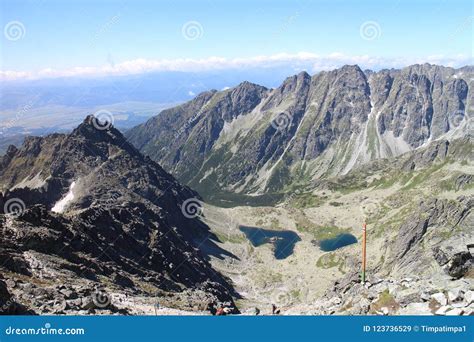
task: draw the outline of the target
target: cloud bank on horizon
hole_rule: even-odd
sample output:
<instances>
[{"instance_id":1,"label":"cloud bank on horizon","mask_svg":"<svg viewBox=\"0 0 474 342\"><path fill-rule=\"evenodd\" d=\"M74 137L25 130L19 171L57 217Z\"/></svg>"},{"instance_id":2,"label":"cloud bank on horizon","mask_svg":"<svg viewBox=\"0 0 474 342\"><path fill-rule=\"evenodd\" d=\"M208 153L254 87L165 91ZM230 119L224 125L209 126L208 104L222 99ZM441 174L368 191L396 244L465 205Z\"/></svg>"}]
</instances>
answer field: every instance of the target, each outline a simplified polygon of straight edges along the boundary
<instances>
[{"instance_id":1,"label":"cloud bank on horizon","mask_svg":"<svg viewBox=\"0 0 474 342\"><path fill-rule=\"evenodd\" d=\"M402 58L372 57L367 55L351 56L340 53L333 53L325 56L307 52L301 52L296 54L282 53L265 56L265 55L246 58L235 58L213 57L199 59L187 58L154 60L141 58L114 64L109 63L98 67L76 67L68 69L62 69L46 68L35 72L17 71L0 71L0 78L4 80L29 80L46 78L75 77L114 76L141 74L149 72L171 71L194 72L221 70L283 67L293 71L306 71L312 73L327 70L331 70L347 64L356 64L365 69L378 70L386 68L401 68L414 64L421 64L425 63L441 65L456 68L472 64L472 58L465 55L448 56L438 55L416 58Z\"/></svg>"},{"instance_id":2,"label":"cloud bank on horizon","mask_svg":"<svg viewBox=\"0 0 474 342\"><path fill-rule=\"evenodd\" d=\"M0 80L23 80L65 77L85 77L127 75L164 71L197 72L219 70L251 70L255 68L288 68L288 73L304 69L310 73L337 68L346 64L357 64L365 69L401 68L409 65L426 63L457 67L473 64L472 36L474 19L471 0L385 0L361 0L357 2L334 0L304 0L268 2L251 0L231 0L223 2L212 0L182 0L153 2L138 0L103 1L98 5L88 1L59 2L52 0L33 2L26 0L2 0L0 4L0 27L3 31L0 54Z\"/></svg>"}]
</instances>

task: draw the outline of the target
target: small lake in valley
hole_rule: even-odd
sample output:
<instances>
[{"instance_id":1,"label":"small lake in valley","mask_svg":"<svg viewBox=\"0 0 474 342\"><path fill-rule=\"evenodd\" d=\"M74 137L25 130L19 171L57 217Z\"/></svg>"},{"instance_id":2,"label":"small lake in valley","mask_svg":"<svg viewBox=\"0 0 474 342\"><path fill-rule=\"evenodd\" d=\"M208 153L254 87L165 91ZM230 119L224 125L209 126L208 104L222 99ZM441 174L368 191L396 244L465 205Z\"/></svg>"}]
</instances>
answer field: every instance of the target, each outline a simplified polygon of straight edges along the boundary
<instances>
[{"instance_id":1,"label":"small lake in valley","mask_svg":"<svg viewBox=\"0 0 474 342\"><path fill-rule=\"evenodd\" d=\"M348 233L343 233L345 234L340 234L334 238L321 240L318 243L319 246L321 250L326 252L331 251L353 244L358 242L357 238L353 235Z\"/></svg>"},{"instance_id":2,"label":"small lake in valley","mask_svg":"<svg viewBox=\"0 0 474 342\"><path fill-rule=\"evenodd\" d=\"M272 244L274 248L274 255L276 259L284 259L291 255L293 252L295 244L299 241L301 241L300 237L294 231L284 230L272 230L255 227L241 226L239 228L245 235L254 247L258 247L266 243Z\"/></svg>"}]
</instances>

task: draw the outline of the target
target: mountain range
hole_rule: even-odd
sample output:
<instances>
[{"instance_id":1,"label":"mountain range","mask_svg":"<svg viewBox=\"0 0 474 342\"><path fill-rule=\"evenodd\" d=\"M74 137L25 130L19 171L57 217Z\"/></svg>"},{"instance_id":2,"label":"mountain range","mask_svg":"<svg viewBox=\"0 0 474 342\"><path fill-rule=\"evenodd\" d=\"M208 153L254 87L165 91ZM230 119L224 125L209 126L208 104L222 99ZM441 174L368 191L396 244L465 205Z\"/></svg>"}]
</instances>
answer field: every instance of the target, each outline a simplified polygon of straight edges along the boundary
<instances>
[{"instance_id":1,"label":"mountain range","mask_svg":"<svg viewBox=\"0 0 474 342\"><path fill-rule=\"evenodd\" d=\"M199 191L204 197L215 198L215 192L256 196L287 191L294 185L304 185L314 180L346 174L351 170L372 160L394 157L441 139L453 139L472 134L473 107L474 93L472 83L474 72L472 66L459 69L425 64L412 66L399 70L364 71L355 65L313 75L303 72L287 78L279 87L272 89L246 82L228 90L204 92L191 101L179 106L165 110L147 122L126 132L126 138L141 151L159 163L181 181Z\"/></svg>"}]
</instances>

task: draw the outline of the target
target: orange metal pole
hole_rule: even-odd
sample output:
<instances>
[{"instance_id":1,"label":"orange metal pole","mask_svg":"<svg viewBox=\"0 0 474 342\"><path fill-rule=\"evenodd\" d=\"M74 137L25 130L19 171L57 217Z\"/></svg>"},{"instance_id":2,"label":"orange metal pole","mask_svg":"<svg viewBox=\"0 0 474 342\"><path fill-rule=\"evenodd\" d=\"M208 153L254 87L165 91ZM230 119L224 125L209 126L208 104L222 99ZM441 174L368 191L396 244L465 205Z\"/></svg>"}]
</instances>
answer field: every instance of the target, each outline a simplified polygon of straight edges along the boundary
<instances>
[{"instance_id":1,"label":"orange metal pole","mask_svg":"<svg viewBox=\"0 0 474 342\"><path fill-rule=\"evenodd\" d=\"M362 283L365 283L366 275L366 222L364 222L363 227L363 231L362 229L363 234L362 239Z\"/></svg>"}]
</instances>

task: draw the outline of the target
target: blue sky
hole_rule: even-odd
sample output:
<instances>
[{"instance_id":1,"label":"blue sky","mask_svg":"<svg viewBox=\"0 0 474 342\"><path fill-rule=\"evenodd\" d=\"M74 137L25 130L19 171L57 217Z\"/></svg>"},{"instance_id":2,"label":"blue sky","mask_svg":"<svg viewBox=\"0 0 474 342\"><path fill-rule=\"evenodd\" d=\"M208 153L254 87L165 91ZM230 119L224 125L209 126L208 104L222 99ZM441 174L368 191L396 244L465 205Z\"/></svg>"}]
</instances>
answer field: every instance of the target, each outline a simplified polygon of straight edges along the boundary
<instances>
[{"instance_id":1,"label":"blue sky","mask_svg":"<svg viewBox=\"0 0 474 342\"><path fill-rule=\"evenodd\" d=\"M322 1L290 0L286 1L255 0L223 1L212 0L186 1L119 1L109 0L81 1L41 0L37 1L1 0L1 26L4 32L1 38L1 70L28 75L46 69L43 75L94 73L119 71L132 72L139 70L194 68L231 67L254 64L258 66L281 59L286 63L292 59L301 60L322 68L340 63L364 61L370 66L381 67L421 61L461 64L472 63L473 47L473 8L471 0L448 0ZM12 39L7 30L13 21L21 23L19 39ZM222 58L218 63L210 57ZM85 66L90 69L74 69Z\"/></svg>"}]
</instances>

